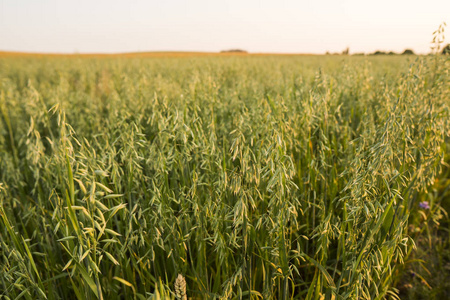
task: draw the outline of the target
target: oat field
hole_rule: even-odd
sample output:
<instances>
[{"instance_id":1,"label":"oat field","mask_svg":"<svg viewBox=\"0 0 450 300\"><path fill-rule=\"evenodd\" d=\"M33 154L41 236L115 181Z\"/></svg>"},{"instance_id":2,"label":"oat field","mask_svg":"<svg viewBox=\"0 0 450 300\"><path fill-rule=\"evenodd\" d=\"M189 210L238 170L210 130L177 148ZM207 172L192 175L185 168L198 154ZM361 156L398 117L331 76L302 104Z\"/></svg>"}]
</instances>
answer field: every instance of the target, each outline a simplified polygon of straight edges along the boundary
<instances>
[{"instance_id":1,"label":"oat field","mask_svg":"<svg viewBox=\"0 0 450 300\"><path fill-rule=\"evenodd\" d=\"M0 58L0 299L183 299L177 287L185 285L188 299L383 299L398 297L397 283L401 280L402 264L413 254L415 243L409 227L442 221L446 217L440 202L448 200L445 183L436 191L437 182L446 182L450 139L450 61L448 56L263 56L241 55L142 57L36 57L23 55Z\"/></svg>"}]
</instances>

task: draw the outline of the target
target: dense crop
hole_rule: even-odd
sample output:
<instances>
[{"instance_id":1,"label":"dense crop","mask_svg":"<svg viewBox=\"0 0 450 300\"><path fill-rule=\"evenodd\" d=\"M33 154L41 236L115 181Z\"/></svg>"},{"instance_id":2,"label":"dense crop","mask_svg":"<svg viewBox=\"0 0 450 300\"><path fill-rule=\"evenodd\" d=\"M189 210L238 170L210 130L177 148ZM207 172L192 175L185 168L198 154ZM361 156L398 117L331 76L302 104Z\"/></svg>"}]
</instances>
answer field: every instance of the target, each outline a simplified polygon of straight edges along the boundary
<instances>
[{"instance_id":1,"label":"dense crop","mask_svg":"<svg viewBox=\"0 0 450 300\"><path fill-rule=\"evenodd\" d=\"M199 299L213 298L296 299L378 299L392 294L391 286L395 269L414 245L407 234L409 212L419 209L419 197L435 180L440 171L446 149L446 136L450 131L449 104L449 59L444 57L228 57L154 58L0 58L0 298L51 299L138 299L175 297L174 283L181 287L179 273L186 278L187 296Z\"/></svg>"}]
</instances>

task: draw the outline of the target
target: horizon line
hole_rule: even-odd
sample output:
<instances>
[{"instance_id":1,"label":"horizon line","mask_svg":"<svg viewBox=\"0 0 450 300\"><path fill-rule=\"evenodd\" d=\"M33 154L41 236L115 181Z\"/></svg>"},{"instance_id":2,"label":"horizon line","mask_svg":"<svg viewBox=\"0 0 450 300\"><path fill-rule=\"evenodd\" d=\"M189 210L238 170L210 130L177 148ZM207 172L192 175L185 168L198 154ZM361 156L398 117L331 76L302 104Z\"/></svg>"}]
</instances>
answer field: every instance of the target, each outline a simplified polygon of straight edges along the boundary
<instances>
[{"instance_id":1,"label":"horizon line","mask_svg":"<svg viewBox=\"0 0 450 300\"><path fill-rule=\"evenodd\" d=\"M251 52L239 49L230 49L215 52L207 51L162 50L152 51L143 51L121 52L110 53L102 52L74 52L70 53L60 52L42 52L20 51L0 50L0 57L11 56L55 56L62 57L66 56L73 57L79 56L84 57L93 57L97 56L108 57L120 56L124 57L137 56L152 56L156 57L169 56L194 56L198 55L213 56L267 56L271 55L278 56L304 56L349 55L347 56L356 55L372 55L378 51L380 51L386 54L391 53L399 55L403 53L383 50L378 50L369 53L363 52L357 52L345 54L343 53L326 51L325 53L311 53L289 52ZM414 53L414 55L427 55L432 53Z\"/></svg>"},{"instance_id":2,"label":"horizon line","mask_svg":"<svg viewBox=\"0 0 450 300\"><path fill-rule=\"evenodd\" d=\"M118 52L113 53L101 52L74 52L70 53L60 52L40 52L22 51L18 51L0 50L0 56L153 56L176 55L182 56L205 55L210 56L214 55L227 56L234 55L238 56L257 55L296 55L300 56L305 55L325 55L325 53L299 53L261 52L250 52L243 50L239 51L235 51L231 50L224 50L215 52L209 51L186 51L168 50L146 51Z\"/></svg>"}]
</instances>

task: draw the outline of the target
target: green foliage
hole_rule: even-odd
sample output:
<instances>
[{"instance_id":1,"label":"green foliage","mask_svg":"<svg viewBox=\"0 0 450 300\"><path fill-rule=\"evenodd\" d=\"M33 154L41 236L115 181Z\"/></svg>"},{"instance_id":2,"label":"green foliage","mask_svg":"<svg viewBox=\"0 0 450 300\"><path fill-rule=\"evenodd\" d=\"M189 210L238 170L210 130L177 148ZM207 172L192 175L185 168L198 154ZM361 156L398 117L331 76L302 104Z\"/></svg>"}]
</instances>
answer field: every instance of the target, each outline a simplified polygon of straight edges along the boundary
<instances>
[{"instance_id":1,"label":"green foliage","mask_svg":"<svg viewBox=\"0 0 450 300\"><path fill-rule=\"evenodd\" d=\"M414 54L413 50L409 49L407 49L403 51L402 55L414 55Z\"/></svg>"},{"instance_id":2,"label":"green foliage","mask_svg":"<svg viewBox=\"0 0 450 300\"><path fill-rule=\"evenodd\" d=\"M408 258L414 245L408 234L409 225L423 222L416 215L419 201L438 176L448 144L449 122L449 57L284 57L230 56L183 58L0 58L0 295L8 299L175 299L174 283L179 273L185 276L187 295L195 299L378 299L393 296L398 266Z\"/></svg>"},{"instance_id":3,"label":"green foliage","mask_svg":"<svg viewBox=\"0 0 450 300\"><path fill-rule=\"evenodd\" d=\"M448 44L443 48L442 53L443 54L450 55L450 44Z\"/></svg>"},{"instance_id":4,"label":"green foliage","mask_svg":"<svg viewBox=\"0 0 450 300\"><path fill-rule=\"evenodd\" d=\"M427 202L428 206L419 204L417 208L411 213L409 223L408 233L415 241L416 246L407 257L403 266L399 267L399 276L397 285L400 291L401 298L410 299L446 299L450 298L450 283L448 279L450 275L450 219L448 213L450 210L450 170L449 166L450 158L449 152L447 150L446 159L446 165L439 179L437 179L429 191L420 195L421 203Z\"/></svg>"}]
</instances>

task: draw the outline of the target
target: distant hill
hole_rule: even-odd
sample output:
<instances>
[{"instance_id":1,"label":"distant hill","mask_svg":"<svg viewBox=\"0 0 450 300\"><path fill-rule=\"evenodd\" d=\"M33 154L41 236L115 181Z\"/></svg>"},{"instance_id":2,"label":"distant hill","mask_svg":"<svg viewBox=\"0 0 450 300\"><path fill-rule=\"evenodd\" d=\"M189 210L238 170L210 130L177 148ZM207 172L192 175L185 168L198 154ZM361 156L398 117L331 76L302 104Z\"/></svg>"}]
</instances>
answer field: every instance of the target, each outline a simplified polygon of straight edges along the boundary
<instances>
[{"instance_id":1,"label":"distant hill","mask_svg":"<svg viewBox=\"0 0 450 300\"><path fill-rule=\"evenodd\" d=\"M226 50L219 52L205 52L171 51L138 52L118 53L38 53L28 52L0 51L0 57L81 57L87 58L118 57L188 57L211 56L228 56L239 55L262 56L315 56L319 54L301 53L250 53L244 50L238 49L232 49L230 50Z\"/></svg>"}]
</instances>

